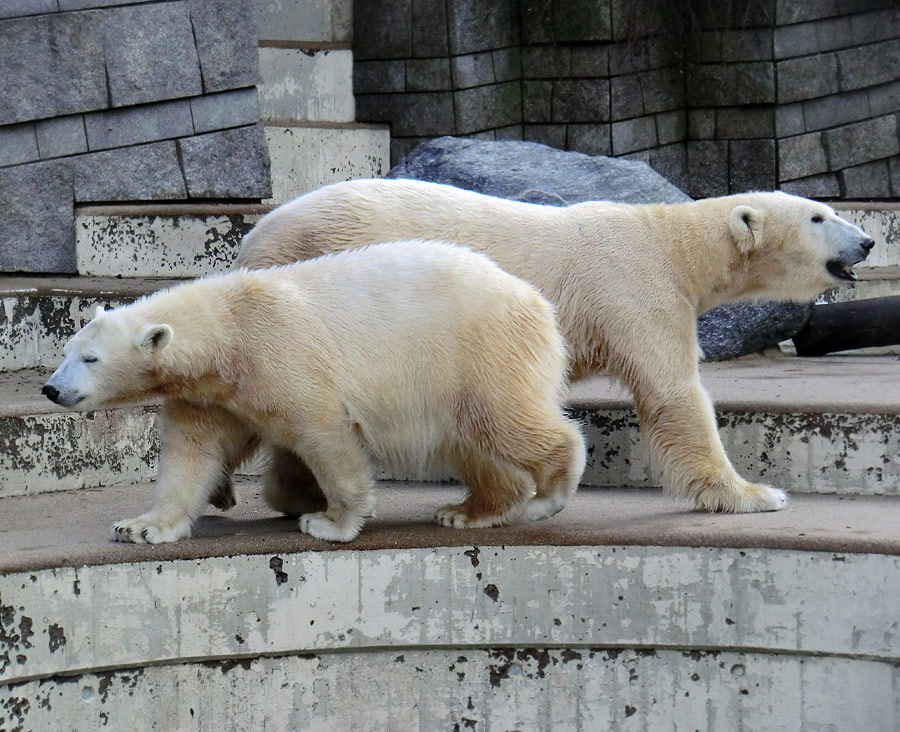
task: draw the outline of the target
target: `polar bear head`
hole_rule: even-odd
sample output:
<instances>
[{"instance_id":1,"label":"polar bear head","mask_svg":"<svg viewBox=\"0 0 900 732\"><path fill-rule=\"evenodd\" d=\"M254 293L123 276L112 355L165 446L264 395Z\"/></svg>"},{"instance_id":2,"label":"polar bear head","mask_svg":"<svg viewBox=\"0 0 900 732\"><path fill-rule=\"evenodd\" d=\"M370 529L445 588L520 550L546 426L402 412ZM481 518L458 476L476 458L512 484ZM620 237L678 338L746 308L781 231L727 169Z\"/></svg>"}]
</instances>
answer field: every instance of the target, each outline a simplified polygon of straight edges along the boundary
<instances>
[{"instance_id":1,"label":"polar bear head","mask_svg":"<svg viewBox=\"0 0 900 732\"><path fill-rule=\"evenodd\" d=\"M173 330L168 324L144 324L127 307L105 312L99 307L94 318L68 341L63 350L64 360L43 387L42 393L60 406L92 409L109 402L138 399L147 394L157 382L155 375L161 354L167 349L173 338Z\"/></svg>"},{"instance_id":2,"label":"polar bear head","mask_svg":"<svg viewBox=\"0 0 900 732\"><path fill-rule=\"evenodd\" d=\"M852 267L866 258L875 243L863 230L837 215L831 207L815 201L781 192L743 194L726 198L731 208L729 222L730 232L739 251L746 259L752 282L748 289L748 296L776 299L809 300L845 281L853 281L857 279Z\"/></svg>"}]
</instances>

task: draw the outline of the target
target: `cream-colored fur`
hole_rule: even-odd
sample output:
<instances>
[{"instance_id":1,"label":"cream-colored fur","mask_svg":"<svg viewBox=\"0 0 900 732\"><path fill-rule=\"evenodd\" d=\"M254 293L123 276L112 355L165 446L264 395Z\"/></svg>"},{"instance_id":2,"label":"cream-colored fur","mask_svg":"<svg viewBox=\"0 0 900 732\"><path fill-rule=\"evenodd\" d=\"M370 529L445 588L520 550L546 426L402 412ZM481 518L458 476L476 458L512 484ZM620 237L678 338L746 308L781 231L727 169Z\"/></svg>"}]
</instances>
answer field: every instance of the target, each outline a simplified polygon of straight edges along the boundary
<instances>
[{"instance_id":1,"label":"cream-colored fur","mask_svg":"<svg viewBox=\"0 0 900 732\"><path fill-rule=\"evenodd\" d=\"M460 476L470 490L465 503L439 509L436 520L453 527L493 526L522 516L536 520L560 511L576 488L585 463L585 447L578 427L562 413L567 361L564 341L556 329L553 308L532 286L508 274L484 256L451 244L407 242L369 247L287 267L214 276L158 293L127 307L99 314L66 345L64 362L47 383L59 404L84 408L155 396L165 398L157 504L147 514L114 524L112 537L121 541L159 543L189 536L191 524L212 498L228 508L231 473L257 435L277 446L264 493L271 504L289 513L301 513L300 530L319 538L344 542L356 537L371 510L375 467L414 476L449 471ZM319 486L327 504L310 513L311 502L294 492L299 473Z\"/></svg>"},{"instance_id":2,"label":"cream-colored fur","mask_svg":"<svg viewBox=\"0 0 900 732\"><path fill-rule=\"evenodd\" d=\"M329 186L285 204L263 218L245 238L237 262L249 268L281 264L374 242L420 237L450 240L486 253L504 269L532 283L557 306L560 325L573 353L573 377L606 367L633 390L643 433L664 486L676 495L689 497L700 510L736 512L775 510L786 504L783 491L747 482L734 471L719 440L712 405L699 380L695 317L716 305L735 300L764 298L806 301L838 283L825 266L831 259L847 265L863 259L871 242L861 230L838 217L829 206L781 193L753 193L672 205L633 205L593 202L560 208L510 201L436 184L409 180L360 180ZM306 492L314 495L316 486L307 483Z\"/></svg>"}]
</instances>

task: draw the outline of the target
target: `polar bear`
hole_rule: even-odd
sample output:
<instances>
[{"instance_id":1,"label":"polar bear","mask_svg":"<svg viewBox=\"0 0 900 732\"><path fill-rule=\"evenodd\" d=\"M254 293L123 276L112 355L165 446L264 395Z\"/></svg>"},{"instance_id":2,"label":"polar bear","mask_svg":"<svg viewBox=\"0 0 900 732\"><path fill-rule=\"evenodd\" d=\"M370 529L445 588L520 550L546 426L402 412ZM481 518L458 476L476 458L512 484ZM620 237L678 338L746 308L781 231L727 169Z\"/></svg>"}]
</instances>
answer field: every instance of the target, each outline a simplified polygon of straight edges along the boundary
<instances>
[{"instance_id":1,"label":"polar bear","mask_svg":"<svg viewBox=\"0 0 900 732\"><path fill-rule=\"evenodd\" d=\"M562 208L505 200L435 183L386 179L342 182L302 196L268 213L244 239L236 264L252 268L292 262L377 241L418 237L447 239L486 253L505 270L533 283L557 308L560 326L573 354L572 378L606 368L633 391L642 432L661 483L673 494L691 499L699 511L751 512L781 509L787 500L782 490L745 481L731 466L718 435L712 405L699 380L696 320L699 314L728 301L763 299L807 301L846 280L855 279L851 266L863 260L874 243L863 231L836 215L830 206L780 192L751 193L670 205L632 205L593 201ZM307 493L315 494L315 486L308 482Z\"/></svg>"},{"instance_id":2,"label":"polar bear","mask_svg":"<svg viewBox=\"0 0 900 732\"><path fill-rule=\"evenodd\" d=\"M101 312L65 345L63 362L42 389L57 404L85 409L160 395L164 401L157 503L149 513L114 524L111 537L120 541L159 543L190 536L191 523L221 487L254 433L303 460L327 500L326 510L301 515L300 530L323 540L348 541L356 537L370 511L375 466L416 476L451 471L464 481L469 491L465 502L437 510L439 523L457 528L496 526L523 515L533 521L559 512L576 489L585 464L585 444L577 424L563 415L568 355L550 304L530 285L501 270L485 256L452 244L411 242L369 247L270 270L232 272L177 286L113 311ZM293 473L276 459L266 477L265 497L278 510L298 514Z\"/></svg>"}]
</instances>

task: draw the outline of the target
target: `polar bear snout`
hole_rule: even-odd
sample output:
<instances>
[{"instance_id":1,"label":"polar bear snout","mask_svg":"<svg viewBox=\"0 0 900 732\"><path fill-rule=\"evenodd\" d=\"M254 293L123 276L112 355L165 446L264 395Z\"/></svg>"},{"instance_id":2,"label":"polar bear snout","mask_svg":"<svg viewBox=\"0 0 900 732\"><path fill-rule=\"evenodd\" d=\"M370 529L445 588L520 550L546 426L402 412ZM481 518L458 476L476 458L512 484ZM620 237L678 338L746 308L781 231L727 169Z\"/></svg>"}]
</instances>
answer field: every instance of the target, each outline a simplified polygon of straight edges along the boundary
<instances>
[{"instance_id":1,"label":"polar bear snout","mask_svg":"<svg viewBox=\"0 0 900 732\"><path fill-rule=\"evenodd\" d=\"M73 368L70 359L66 359L63 363L51 376L41 389L41 393L54 403L64 407L72 407L81 402L85 396L85 390L78 385L78 380L73 378L79 375L72 372L78 370Z\"/></svg>"},{"instance_id":2,"label":"polar bear snout","mask_svg":"<svg viewBox=\"0 0 900 732\"><path fill-rule=\"evenodd\" d=\"M56 387L51 385L48 383L43 386L41 393L53 402L57 404L59 396L59 391Z\"/></svg>"},{"instance_id":3,"label":"polar bear snout","mask_svg":"<svg viewBox=\"0 0 900 732\"><path fill-rule=\"evenodd\" d=\"M73 407L84 399L83 394L71 389L65 389L61 390L56 386L48 381L42 388L41 393L51 401L63 407Z\"/></svg>"},{"instance_id":4,"label":"polar bear snout","mask_svg":"<svg viewBox=\"0 0 900 732\"><path fill-rule=\"evenodd\" d=\"M864 252L863 257L864 259L875 245L875 241L872 238L867 238L860 243L860 247L862 248Z\"/></svg>"}]
</instances>

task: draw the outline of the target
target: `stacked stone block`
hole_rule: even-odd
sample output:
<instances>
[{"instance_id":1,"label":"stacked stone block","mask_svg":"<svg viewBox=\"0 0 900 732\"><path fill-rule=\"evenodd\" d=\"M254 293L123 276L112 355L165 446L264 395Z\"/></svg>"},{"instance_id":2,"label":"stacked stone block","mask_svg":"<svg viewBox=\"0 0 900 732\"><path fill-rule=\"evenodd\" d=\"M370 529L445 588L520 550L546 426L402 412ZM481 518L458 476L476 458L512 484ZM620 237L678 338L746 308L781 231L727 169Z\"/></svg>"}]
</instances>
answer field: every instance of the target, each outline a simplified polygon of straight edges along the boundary
<instances>
[{"instance_id":1,"label":"stacked stone block","mask_svg":"<svg viewBox=\"0 0 900 732\"><path fill-rule=\"evenodd\" d=\"M837 9L829 3L779 3L778 24L774 31L778 102L778 157L780 182L785 190L807 195L834 198L884 198L900 196L900 148L897 115L900 110L900 11L895 2L872 0L864 2L844 2Z\"/></svg>"},{"instance_id":2,"label":"stacked stone block","mask_svg":"<svg viewBox=\"0 0 900 732\"><path fill-rule=\"evenodd\" d=\"M568 150L641 159L697 197L776 188L822 198L885 198L900 195L900 167L897 114L900 109L900 10L894 0L836 0L816 4L799 0L694 0L688 3L614 0L412 0L399 2L356 0L355 77L359 119L391 123L394 162L422 139L447 134L495 139L515 136ZM521 64L498 65L496 55L515 59L518 52Z\"/></svg>"},{"instance_id":3,"label":"stacked stone block","mask_svg":"<svg viewBox=\"0 0 900 732\"><path fill-rule=\"evenodd\" d=\"M74 205L83 202L203 199L258 199L270 194L269 158L259 116L256 87L259 78L256 37L248 5L240 0L179 0L159 2L104 0L30 1L5 4L0 10L0 181L0 271L73 272L75 268Z\"/></svg>"},{"instance_id":4,"label":"stacked stone block","mask_svg":"<svg viewBox=\"0 0 900 732\"><path fill-rule=\"evenodd\" d=\"M391 122L392 135L391 158L394 163L422 140L441 135L462 135L490 139L522 138L521 50L519 40L518 3L514 0L483 2L476 0L367 0L354 2L354 88L359 121Z\"/></svg>"}]
</instances>

